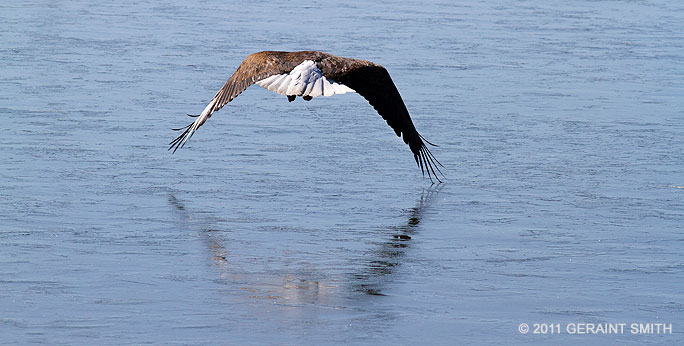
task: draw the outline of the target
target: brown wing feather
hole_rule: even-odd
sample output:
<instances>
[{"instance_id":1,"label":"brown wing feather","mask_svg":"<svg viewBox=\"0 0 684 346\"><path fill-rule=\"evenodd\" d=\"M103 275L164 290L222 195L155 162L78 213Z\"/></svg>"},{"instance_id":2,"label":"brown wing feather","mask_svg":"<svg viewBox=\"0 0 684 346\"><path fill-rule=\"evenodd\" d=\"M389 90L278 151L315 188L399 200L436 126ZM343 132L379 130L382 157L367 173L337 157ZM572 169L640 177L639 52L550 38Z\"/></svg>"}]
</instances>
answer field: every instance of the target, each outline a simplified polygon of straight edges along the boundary
<instances>
[{"instance_id":1,"label":"brown wing feather","mask_svg":"<svg viewBox=\"0 0 684 346\"><path fill-rule=\"evenodd\" d=\"M294 53L270 51L266 51L252 54L245 59L222 87L215 95L201 114L197 118L194 122L183 128L176 130L184 130L180 136L179 136L170 143L169 151L172 147L174 152L185 144L198 128L206 122L213 114L235 98L253 84L258 81L272 75L285 73L290 71L302 61L308 58L313 52L300 52Z\"/></svg>"},{"instance_id":2,"label":"brown wing feather","mask_svg":"<svg viewBox=\"0 0 684 346\"><path fill-rule=\"evenodd\" d=\"M418 133L411 119L408 111L395 85L386 69L379 65L366 61L353 59L349 59L346 66L337 66L340 62L329 63L336 68L328 70L330 78L353 89L367 100L383 118L398 136L402 137L404 142L409 145L417 164L422 168L424 174L426 171L429 177L433 176L441 182L437 176L437 172L443 175L439 168L441 164L435 158L425 144L425 142L431 144Z\"/></svg>"}]
</instances>

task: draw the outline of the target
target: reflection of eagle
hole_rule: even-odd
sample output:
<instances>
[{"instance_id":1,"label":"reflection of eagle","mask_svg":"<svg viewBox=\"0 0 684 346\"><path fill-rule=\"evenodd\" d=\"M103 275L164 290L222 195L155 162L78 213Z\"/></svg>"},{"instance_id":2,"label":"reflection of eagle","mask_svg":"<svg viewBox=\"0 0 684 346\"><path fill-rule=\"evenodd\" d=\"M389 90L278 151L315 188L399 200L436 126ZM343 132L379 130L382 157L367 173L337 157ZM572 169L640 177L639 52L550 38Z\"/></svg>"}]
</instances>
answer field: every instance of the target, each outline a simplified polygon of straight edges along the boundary
<instances>
[{"instance_id":1,"label":"reflection of eagle","mask_svg":"<svg viewBox=\"0 0 684 346\"><path fill-rule=\"evenodd\" d=\"M174 152L185 144L198 128L213 114L253 84L257 84L269 90L286 96L291 103L298 95L308 101L315 97L356 92L365 98L387 122L399 137L403 135L403 140L410 148L418 165L431 180L433 175L440 182L436 173L441 165L434 157L425 143L431 144L417 132L403 101L387 70L383 67L370 61L340 57L317 51L285 52L265 51L249 55L241 64L193 123L183 128L184 132L171 143L169 149L173 148Z\"/></svg>"},{"instance_id":2,"label":"reflection of eagle","mask_svg":"<svg viewBox=\"0 0 684 346\"><path fill-rule=\"evenodd\" d=\"M406 253L410 248L412 238L418 234L423 213L435 199L445 184L439 184L423 191L416 206L407 210L404 221L398 225L389 227L392 236L380 242L378 247L369 252L360 269L352 272L351 280L335 279L335 270L318 273L311 265L294 269L288 266L283 266L284 270L270 271L253 270L254 262L249 262L250 270L244 270L239 266L246 263L243 256L234 254L240 247L235 240L231 252L224 246L231 243L225 238L226 232L216 228L219 218L206 213L194 214L191 208L186 208L181 201L176 198L172 191L169 195L168 201L178 217L177 227L181 229L193 229L197 231L200 239L208 250L212 264L222 269L220 275L221 279L242 290L252 298L259 298L271 300L279 299L290 304L336 304L341 296L336 282L351 282L351 290L369 295L384 295L383 291L398 266L402 264ZM353 260L354 267L357 267L357 261ZM383 232L383 238L389 234Z\"/></svg>"},{"instance_id":3,"label":"reflection of eagle","mask_svg":"<svg viewBox=\"0 0 684 346\"><path fill-rule=\"evenodd\" d=\"M423 212L429 206L439 193L444 185L439 184L436 188L431 188L423 191L417 206L408 210L406 223L391 227L393 234L391 238L380 244L380 246L372 252L367 264L363 271L354 275L355 289L370 295L384 295L382 292L386 277L394 273L396 267L404 263L401 259L405 254L409 246L413 236L419 228Z\"/></svg>"}]
</instances>

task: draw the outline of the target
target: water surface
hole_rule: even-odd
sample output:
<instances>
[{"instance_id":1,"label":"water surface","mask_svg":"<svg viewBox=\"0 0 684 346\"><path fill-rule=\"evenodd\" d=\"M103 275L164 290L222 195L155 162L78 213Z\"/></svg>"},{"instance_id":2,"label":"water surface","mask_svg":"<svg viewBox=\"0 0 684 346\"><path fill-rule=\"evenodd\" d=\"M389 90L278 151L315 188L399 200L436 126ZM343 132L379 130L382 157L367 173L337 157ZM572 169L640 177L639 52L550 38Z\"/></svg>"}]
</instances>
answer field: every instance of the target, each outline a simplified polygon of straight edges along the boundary
<instances>
[{"instance_id":1,"label":"water surface","mask_svg":"<svg viewBox=\"0 0 684 346\"><path fill-rule=\"evenodd\" d=\"M0 6L0 130L0 344L574 344L669 345L683 343L684 220L684 6L672 1L532 1L321 3L289 1L230 4L220 1L187 2L11 2ZM183 114L199 112L247 54L263 50L318 50L376 61L389 69L421 134L440 146L432 151L446 167L446 184L433 185L420 174L407 147L363 99L355 94L288 103L286 98L253 86L213 117L182 150L171 156L165 146L176 134L170 130L191 120ZM523 335L518 332L519 323L672 323L672 335Z\"/></svg>"}]
</instances>

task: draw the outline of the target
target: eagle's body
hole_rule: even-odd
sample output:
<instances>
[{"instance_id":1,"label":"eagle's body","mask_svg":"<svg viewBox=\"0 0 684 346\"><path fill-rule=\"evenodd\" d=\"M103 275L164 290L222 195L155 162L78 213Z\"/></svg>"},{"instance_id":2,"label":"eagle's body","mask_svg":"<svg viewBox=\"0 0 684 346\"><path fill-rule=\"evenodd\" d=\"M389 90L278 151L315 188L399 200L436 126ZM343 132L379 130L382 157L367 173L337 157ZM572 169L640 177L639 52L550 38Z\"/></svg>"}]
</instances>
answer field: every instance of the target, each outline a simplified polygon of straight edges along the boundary
<instances>
[{"instance_id":1,"label":"eagle's body","mask_svg":"<svg viewBox=\"0 0 684 346\"><path fill-rule=\"evenodd\" d=\"M424 143L424 138L417 132L398 91L385 68L370 61L341 57L318 51L284 52L272 51L265 51L249 55L218 92L195 121L186 127L184 132L170 144L174 151L183 146L199 127L214 113L236 97L252 84L256 84L274 92L287 96L288 100L292 101L298 96L308 101L315 97L328 96L350 92L357 92L369 102L394 130L409 146L418 165L431 176L437 177L439 163L434 157Z\"/></svg>"}]
</instances>

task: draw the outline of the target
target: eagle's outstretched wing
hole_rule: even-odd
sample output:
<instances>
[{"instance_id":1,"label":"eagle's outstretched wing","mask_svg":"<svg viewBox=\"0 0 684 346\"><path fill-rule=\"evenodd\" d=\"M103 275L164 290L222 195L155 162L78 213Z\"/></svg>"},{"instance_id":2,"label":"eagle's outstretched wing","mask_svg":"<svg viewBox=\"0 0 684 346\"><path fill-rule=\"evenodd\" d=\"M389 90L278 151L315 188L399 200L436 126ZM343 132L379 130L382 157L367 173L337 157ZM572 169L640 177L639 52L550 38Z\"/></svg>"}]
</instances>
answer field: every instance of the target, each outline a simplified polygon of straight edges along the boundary
<instances>
[{"instance_id":1,"label":"eagle's outstretched wing","mask_svg":"<svg viewBox=\"0 0 684 346\"><path fill-rule=\"evenodd\" d=\"M386 69L382 66L368 61L355 60L345 67L335 69L341 73L329 72L330 77L354 90L369 102L395 132L397 136L402 137L404 142L409 145L415 160L422 170L424 175L426 172L431 180L433 175L439 182L438 173L443 176L439 166L443 167L425 144L435 145L428 141L418 133L411 119L408 111L395 85Z\"/></svg>"},{"instance_id":2,"label":"eagle's outstretched wing","mask_svg":"<svg viewBox=\"0 0 684 346\"><path fill-rule=\"evenodd\" d=\"M184 130L181 135L171 142L169 150L173 148L174 152L183 146L200 126L204 124L210 116L235 98L241 93L254 83L270 76L285 73L291 70L299 63L287 58L284 52L258 52L250 55L244 60L233 74L216 94L205 108L200 115L196 115L197 119L186 127L176 130Z\"/></svg>"}]
</instances>

